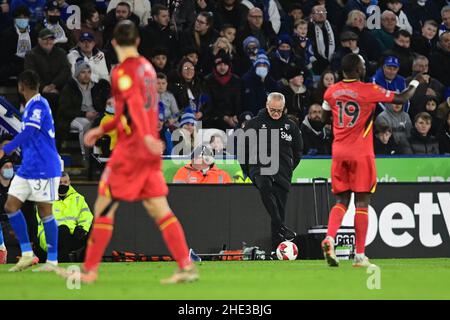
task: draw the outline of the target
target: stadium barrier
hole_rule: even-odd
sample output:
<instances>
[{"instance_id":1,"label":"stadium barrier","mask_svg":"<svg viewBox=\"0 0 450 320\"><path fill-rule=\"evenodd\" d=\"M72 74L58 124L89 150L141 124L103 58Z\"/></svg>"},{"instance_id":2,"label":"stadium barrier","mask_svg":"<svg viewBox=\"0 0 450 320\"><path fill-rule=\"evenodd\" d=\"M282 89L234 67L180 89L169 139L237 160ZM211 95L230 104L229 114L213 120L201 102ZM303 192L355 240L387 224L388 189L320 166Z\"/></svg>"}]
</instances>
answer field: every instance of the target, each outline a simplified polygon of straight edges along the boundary
<instances>
[{"instance_id":1,"label":"stadium barrier","mask_svg":"<svg viewBox=\"0 0 450 320\"><path fill-rule=\"evenodd\" d=\"M405 258L450 257L450 183L380 183L371 203L369 214L369 229L367 239L367 256L375 258ZM225 244L229 250L242 249L243 241L249 246L257 246L267 251L270 246L270 226L269 217L262 205L259 194L252 185L170 185L169 202L184 227L189 244L197 253L219 253ZM113 239L106 253L110 256L113 250L139 253L148 255L157 254L163 255L168 254L157 228L147 216L144 209L140 203L122 203L117 216ZM291 190L287 206L287 225L293 228L301 235L300 239L307 234L310 227L316 224L314 210L312 184L294 184ZM97 186L74 186L86 199L92 209L95 201ZM343 225L353 226L354 207L350 206ZM312 250L300 240L299 247L300 257L305 257ZM326 224L327 215L323 215L319 223ZM321 209L319 203L319 210L327 210L324 202Z\"/></svg>"}]
</instances>

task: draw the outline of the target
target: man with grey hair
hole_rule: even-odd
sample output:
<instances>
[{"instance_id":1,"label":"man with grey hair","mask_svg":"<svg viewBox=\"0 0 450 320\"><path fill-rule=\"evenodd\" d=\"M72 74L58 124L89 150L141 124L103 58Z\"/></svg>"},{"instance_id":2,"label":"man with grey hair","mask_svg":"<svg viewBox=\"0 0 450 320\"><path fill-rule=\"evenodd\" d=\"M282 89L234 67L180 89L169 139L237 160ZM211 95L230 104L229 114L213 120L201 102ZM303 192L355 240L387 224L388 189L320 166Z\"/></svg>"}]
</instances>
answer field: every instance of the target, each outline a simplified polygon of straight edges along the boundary
<instances>
[{"instance_id":1,"label":"man with grey hair","mask_svg":"<svg viewBox=\"0 0 450 320\"><path fill-rule=\"evenodd\" d=\"M425 110L426 101L428 97L433 97L439 102L443 101L444 90L445 88L441 82L434 78L430 77L428 83L424 84L419 84L414 95L410 100L410 105L408 113L413 120L415 115ZM412 76L406 79L406 84L409 84L418 73L429 74L429 62L428 58L422 55L418 55L413 61L412 70Z\"/></svg>"},{"instance_id":2,"label":"man with grey hair","mask_svg":"<svg viewBox=\"0 0 450 320\"><path fill-rule=\"evenodd\" d=\"M288 229L285 225L285 208L291 184L292 174L299 163L303 152L303 140L297 124L288 118L285 111L285 97L281 93L273 92L267 96L266 108L261 109L257 116L246 123L244 127L246 135L256 137L256 141L249 141L245 148L247 157L240 160L244 174L248 176L259 190L263 204L271 218L271 227L272 249L274 251L281 241L291 241L295 239L296 233Z\"/></svg>"},{"instance_id":3,"label":"man with grey hair","mask_svg":"<svg viewBox=\"0 0 450 320\"><path fill-rule=\"evenodd\" d=\"M372 34L377 40L380 46L381 52L391 49L394 45L394 35L397 30L400 30L397 26L397 17L393 12L389 10L385 10L381 16L381 29L376 29L372 30Z\"/></svg>"},{"instance_id":4,"label":"man with grey hair","mask_svg":"<svg viewBox=\"0 0 450 320\"><path fill-rule=\"evenodd\" d=\"M441 10L441 18L442 22L440 26L439 27L439 36L445 32L450 32L450 5L445 5Z\"/></svg>"}]
</instances>

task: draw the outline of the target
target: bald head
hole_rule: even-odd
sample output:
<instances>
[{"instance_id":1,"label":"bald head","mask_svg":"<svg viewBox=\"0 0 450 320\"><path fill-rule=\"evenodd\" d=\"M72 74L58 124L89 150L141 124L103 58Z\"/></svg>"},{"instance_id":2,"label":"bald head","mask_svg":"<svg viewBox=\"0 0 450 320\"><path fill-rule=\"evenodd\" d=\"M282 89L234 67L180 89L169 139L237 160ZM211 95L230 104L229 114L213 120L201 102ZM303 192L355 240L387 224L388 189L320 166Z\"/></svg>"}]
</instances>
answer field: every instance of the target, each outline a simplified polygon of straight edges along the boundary
<instances>
[{"instance_id":1,"label":"bald head","mask_svg":"<svg viewBox=\"0 0 450 320\"><path fill-rule=\"evenodd\" d=\"M390 33L393 33L395 30L396 25L397 21L396 15L391 11L390 10L386 10L382 13L381 18L381 22L382 28L386 31Z\"/></svg>"},{"instance_id":2,"label":"bald head","mask_svg":"<svg viewBox=\"0 0 450 320\"><path fill-rule=\"evenodd\" d=\"M450 32L446 31L447 32L442 33L439 39L440 39L439 43L442 49L443 49L448 52L450 52Z\"/></svg>"}]
</instances>

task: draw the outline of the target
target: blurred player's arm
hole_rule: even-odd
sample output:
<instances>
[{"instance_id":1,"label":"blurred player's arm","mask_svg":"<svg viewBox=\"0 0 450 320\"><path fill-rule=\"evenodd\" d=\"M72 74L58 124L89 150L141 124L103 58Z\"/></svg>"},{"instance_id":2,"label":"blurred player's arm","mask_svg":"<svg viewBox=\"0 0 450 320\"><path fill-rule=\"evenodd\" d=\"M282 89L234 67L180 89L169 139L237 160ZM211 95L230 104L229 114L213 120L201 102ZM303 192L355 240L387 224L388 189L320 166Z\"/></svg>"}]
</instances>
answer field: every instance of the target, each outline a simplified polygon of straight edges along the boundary
<instances>
[{"instance_id":1,"label":"blurred player's arm","mask_svg":"<svg viewBox=\"0 0 450 320\"><path fill-rule=\"evenodd\" d=\"M3 147L0 151L0 158L2 158L4 154L9 154L22 145L22 144L33 136L38 134L38 130L36 127L32 126L26 125L24 130L14 137L14 139Z\"/></svg>"},{"instance_id":2,"label":"blurred player's arm","mask_svg":"<svg viewBox=\"0 0 450 320\"><path fill-rule=\"evenodd\" d=\"M322 110L321 121L326 124L332 124L332 116L331 107L329 103L325 100L324 100L322 104Z\"/></svg>"},{"instance_id":3,"label":"blurred player's arm","mask_svg":"<svg viewBox=\"0 0 450 320\"><path fill-rule=\"evenodd\" d=\"M150 125L146 111L144 108L145 102L140 94L136 94L128 96L127 101L128 108L132 121L136 128L139 135L144 141L145 144L150 152L155 155L161 155L164 149L161 141L151 135Z\"/></svg>"},{"instance_id":4,"label":"blurred player's arm","mask_svg":"<svg viewBox=\"0 0 450 320\"><path fill-rule=\"evenodd\" d=\"M414 77L414 80L410 82L408 87L402 92L394 95L394 100L393 98L392 103L397 104L405 104L410 99L413 97L419 84L426 83L429 81L429 77L430 76L419 73Z\"/></svg>"},{"instance_id":5,"label":"blurred player's arm","mask_svg":"<svg viewBox=\"0 0 450 320\"><path fill-rule=\"evenodd\" d=\"M85 134L84 138L84 142L86 146L90 147L94 146L95 142L106 133L116 128L122 116L123 112L123 103L118 103L116 99L115 110L115 114L114 118L109 121L103 123L99 126L90 130Z\"/></svg>"}]
</instances>

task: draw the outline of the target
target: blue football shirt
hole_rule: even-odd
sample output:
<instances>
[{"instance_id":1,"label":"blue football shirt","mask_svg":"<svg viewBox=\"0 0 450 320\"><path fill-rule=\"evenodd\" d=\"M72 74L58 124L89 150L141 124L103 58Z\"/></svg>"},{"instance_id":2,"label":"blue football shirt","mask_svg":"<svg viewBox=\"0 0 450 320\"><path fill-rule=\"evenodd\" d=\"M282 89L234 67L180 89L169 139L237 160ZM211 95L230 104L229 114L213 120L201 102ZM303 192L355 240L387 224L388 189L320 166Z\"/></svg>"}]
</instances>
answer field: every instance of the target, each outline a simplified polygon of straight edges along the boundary
<instances>
[{"instance_id":1,"label":"blue football shirt","mask_svg":"<svg viewBox=\"0 0 450 320\"><path fill-rule=\"evenodd\" d=\"M22 159L22 164L17 173L17 175L25 179L47 179L61 176L61 165L59 156L56 148L54 123L48 101L38 93L26 104L22 119L22 130L27 126L31 126L38 129L38 133L32 136L21 145Z\"/></svg>"}]
</instances>

